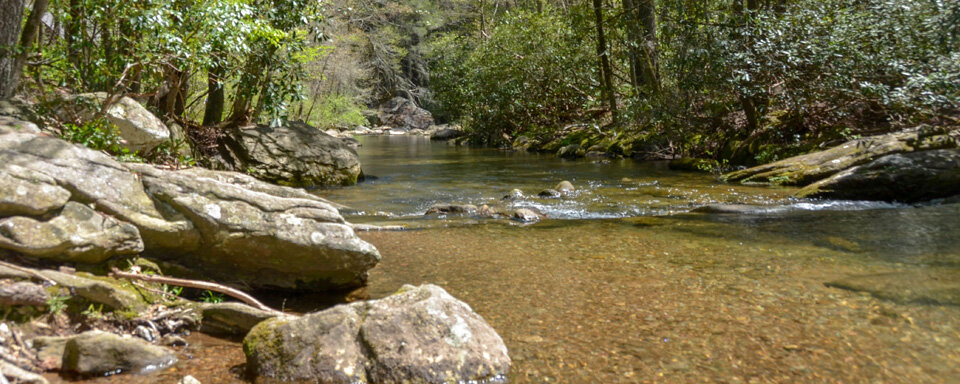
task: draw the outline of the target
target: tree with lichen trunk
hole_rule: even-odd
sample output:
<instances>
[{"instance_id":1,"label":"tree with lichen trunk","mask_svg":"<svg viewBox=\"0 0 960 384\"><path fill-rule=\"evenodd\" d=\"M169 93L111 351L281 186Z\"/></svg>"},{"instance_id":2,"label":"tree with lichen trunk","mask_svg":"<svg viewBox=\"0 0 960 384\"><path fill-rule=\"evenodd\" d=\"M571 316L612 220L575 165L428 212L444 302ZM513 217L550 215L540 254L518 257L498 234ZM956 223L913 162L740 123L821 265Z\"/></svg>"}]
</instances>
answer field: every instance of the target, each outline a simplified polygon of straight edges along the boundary
<instances>
[{"instance_id":1,"label":"tree with lichen trunk","mask_svg":"<svg viewBox=\"0 0 960 384\"><path fill-rule=\"evenodd\" d=\"M23 0L3 0L0 4L0 98L8 98L13 96L18 83L19 71L16 67L18 58L17 40L20 36L24 8L25 4Z\"/></svg>"}]
</instances>

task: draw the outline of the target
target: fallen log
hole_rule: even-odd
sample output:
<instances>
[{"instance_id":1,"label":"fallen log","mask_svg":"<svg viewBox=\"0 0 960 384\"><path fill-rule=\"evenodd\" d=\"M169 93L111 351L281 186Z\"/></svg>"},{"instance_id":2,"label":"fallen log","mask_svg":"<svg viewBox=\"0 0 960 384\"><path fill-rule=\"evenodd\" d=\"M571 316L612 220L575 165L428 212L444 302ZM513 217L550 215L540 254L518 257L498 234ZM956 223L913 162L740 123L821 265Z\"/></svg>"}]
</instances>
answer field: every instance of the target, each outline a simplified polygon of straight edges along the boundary
<instances>
[{"instance_id":1,"label":"fallen log","mask_svg":"<svg viewBox=\"0 0 960 384\"><path fill-rule=\"evenodd\" d=\"M40 285L28 282L16 282L9 280L2 280L0 283L0 306L13 306L26 305L40 307L46 306L49 296L43 287Z\"/></svg>"},{"instance_id":2,"label":"fallen log","mask_svg":"<svg viewBox=\"0 0 960 384\"><path fill-rule=\"evenodd\" d=\"M123 272L114 267L110 273L110 277L145 281L178 286L201 289L222 293L235 298L246 304L258 309L283 315L283 313L263 304L251 296L241 291L222 285L205 281L193 280L152 275L147 275Z\"/></svg>"}]
</instances>

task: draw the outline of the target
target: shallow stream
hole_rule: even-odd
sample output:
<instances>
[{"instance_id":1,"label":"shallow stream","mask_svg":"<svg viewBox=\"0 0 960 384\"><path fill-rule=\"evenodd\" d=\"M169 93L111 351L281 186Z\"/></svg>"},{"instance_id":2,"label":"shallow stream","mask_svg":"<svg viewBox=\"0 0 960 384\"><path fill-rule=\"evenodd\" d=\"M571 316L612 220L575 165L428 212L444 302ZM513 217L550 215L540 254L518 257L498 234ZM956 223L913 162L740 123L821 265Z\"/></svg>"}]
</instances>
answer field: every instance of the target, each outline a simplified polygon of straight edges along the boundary
<instances>
[{"instance_id":1,"label":"shallow stream","mask_svg":"<svg viewBox=\"0 0 960 384\"><path fill-rule=\"evenodd\" d=\"M368 292L372 298L384 297L405 284L436 283L471 306L503 336L513 360L511 383L754 382L958 382L960 370L960 205L907 206L894 204L790 199L791 188L721 184L712 175L669 171L663 164L618 160L563 160L550 156L456 147L415 137L362 137L360 153L369 180L353 187L315 191L319 195L351 207L347 219L359 223L406 226L409 230L360 233L380 250L384 261L371 271ZM236 343L204 337L195 337L185 360L170 371L141 378L143 382L167 382L189 372L205 383L241 382L243 355ZM535 207L548 218L530 226L506 219L423 216L428 206L437 203L487 204L506 208ZM573 182L579 192L562 199L527 198L507 203L500 199L515 187L532 196L564 179ZM692 213L691 209L716 202L757 205L736 214Z\"/></svg>"}]
</instances>

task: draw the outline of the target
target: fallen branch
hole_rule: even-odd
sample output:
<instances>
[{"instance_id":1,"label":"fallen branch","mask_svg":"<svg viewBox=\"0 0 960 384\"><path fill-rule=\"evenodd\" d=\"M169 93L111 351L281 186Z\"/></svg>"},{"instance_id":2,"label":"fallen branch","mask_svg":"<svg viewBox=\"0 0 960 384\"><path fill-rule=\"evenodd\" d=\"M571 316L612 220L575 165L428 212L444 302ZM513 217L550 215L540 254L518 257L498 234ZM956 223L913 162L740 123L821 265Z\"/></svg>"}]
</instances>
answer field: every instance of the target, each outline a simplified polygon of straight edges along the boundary
<instances>
[{"instance_id":1,"label":"fallen branch","mask_svg":"<svg viewBox=\"0 0 960 384\"><path fill-rule=\"evenodd\" d=\"M152 275L146 275L123 272L116 268L113 268L110 274L111 277L145 281L192 288L203 289L222 293L235 298L246 304L258 309L279 314L283 313L263 304L251 296L241 291L219 284L204 281L192 280Z\"/></svg>"},{"instance_id":2,"label":"fallen branch","mask_svg":"<svg viewBox=\"0 0 960 384\"><path fill-rule=\"evenodd\" d=\"M38 383L47 384L48 382L45 378L37 374L25 370L19 367L9 363L4 360L0 360L0 371L2 371L1 375L14 379L15 382L28 383Z\"/></svg>"},{"instance_id":3,"label":"fallen branch","mask_svg":"<svg viewBox=\"0 0 960 384\"><path fill-rule=\"evenodd\" d=\"M1 261L0 262L0 266L15 270L16 271L21 272L45 282L49 283L52 285L56 285L56 283L50 279L45 277L36 271L28 268L21 267L17 265Z\"/></svg>"}]
</instances>

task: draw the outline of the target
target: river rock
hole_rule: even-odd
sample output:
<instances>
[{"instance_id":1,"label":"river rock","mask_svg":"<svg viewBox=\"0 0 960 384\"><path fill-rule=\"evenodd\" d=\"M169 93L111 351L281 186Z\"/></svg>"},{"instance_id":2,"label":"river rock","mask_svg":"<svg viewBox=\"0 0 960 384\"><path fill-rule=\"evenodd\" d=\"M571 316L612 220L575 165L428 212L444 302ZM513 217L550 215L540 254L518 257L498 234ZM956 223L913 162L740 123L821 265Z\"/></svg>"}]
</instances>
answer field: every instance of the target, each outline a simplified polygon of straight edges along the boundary
<instances>
[{"instance_id":1,"label":"river rock","mask_svg":"<svg viewBox=\"0 0 960 384\"><path fill-rule=\"evenodd\" d=\"M563 194L566 194L571 193L575 191L575 188L572 183L566 180L560 182L553 188Z\"/></svg>"},{"instance_id":2,"label":"river rock","mask_svg":"<svg viewBox=\"0 0 960 384\"><path fill-rule=\"evenodd\" d=\"M236 128L223 137L223 143L220 147L220 159L213 162L215 167L249 174L263 180L283 185L294 186L351 185L356 183L361 173L360 163L355 150L341 139L329 135L316 128L300 122L287 122L282 126L252 125Z\"/></svg>"},{"instance_id":3,"label":"river rock","mask_svg":"<svg viewBox=\"0 0 960 384\"><path fill-rule=\"evenodd\" d=\"M28 345L35 352L37 357L40 361L42 366L51 370L60 370L62 367L63 354L66 344L70 339L70 337L62 336L39 336L28 341Z\"/></svg>"},{"instance_id":4,"label":"river rock","mask_svg":"<svg viewBox=\"0 0 960 384\"><path fill-rule=\"evenodd\" d=\"M244 304L233 302L225 303L205 303L200 305L200 309L202 314L202 332L215 334L238 335L245 335L256 325L263 321L277 316L277 314L257 309Z\"/></svg>"},{"instance_id":5,"label":"river rock","mask_svg":"<svg viewBox=\"0 0 960 384\"><path fill-rule=\"evenodd\" d=\"M132 151L146 153L151 151L171 138L170 130L163 122L134 99L124 96L106 108L106 118L117 127L124 146ZM99 112L108 95L104 92L96 92L75 95L68 98L57 112L62 120L84 122L93 119Z\"/></svg>"},{"instance_id":6,"label":"river rock","mask_svg":"<svg viewBox=\"0 0 960 384\"><path fill-rule=\"evenodd\" d=\"M0 280L0 306L4 307L19 306L26 306L45 307L50 295L46 291L43 286L31 282L23 281L16 282L9 280Z\"/></svg>"},{"instance_id":7,"label":"river rock","mask_svg":"<svg viewBox=\"0 0 960 384\"><path fill-rule=\"evenodd\" d=\"M826 283L827 286L854 291L866 292L878 298L904 304L911 303L960 306L960 271L938 268L922 268L913 270L903 270L895 272L852 276L839 279Z\"/></svg>"},{"instance_id":8,"label":"river rock","mask_svg":"<svg viewBox=\"0 0 960 384\"><path fill-rule=\"evenodd\" d=\"M802 197L815 197L841 199L881 200L886 201L915 202L947 197L960 194L960 149L945 149L888 155L863 165L850 168L828 178L807 186L796 194Z\"/></svg>"},{"instance_id":9,"label":"river rock","mask_svg":"<svg viewBox=\"0 0 960 384\"><path fill-rule=\"evenodd\" d=\"M431 140L448 140L455 139L464 135L465 133L460 126L453 126L445 124L440 126L434 126L430 127L429 131L431 131L429 136Z\"/></svg>"},{"instance_id":10,"label":"river rock","mask_svg":"<svg viewBox=\"0 0 960 384\"><path fill-rule=\"evenodd\" d=\"M373 246L357 237L351 225L346 222L333 204L301 190L272 185L241 174L195 168L177 171L164 171L145 164L127 164L130 169L140 174L149 194L160 205L187 218L197 230L202 241L196 248L148 246L145 254L192 269L199 275L237 286L262 289L299 290L352 289L365 283L368 271L380 261L380 255Z\"/></svg>"},{"instance_id":11,"label":"river rock","mask_svg":"<svg viewBox=\"0 0 960 384\"><path fill-rule=\"evenodd\" d=\"M477 206L470 204L434 204L427 209L425 215L430 215L437 214L435 215L452 214L475 214L478 210Z\"/></svg>"},{"instance_id":12,"label":"river rock","mask_svg":"<svg viewBox=\"0 0 960 384\"><path fill-rule=\"evenodd\" d=\"M59 209L65 205L71 196L69 191L56 185L56 181L52 178L40 173L15 165L10 165L0 169L0 217L17 216L40 216Z\"/></svg>"},{"instance_id":13,"label":"river rock","mask_svg":"<svg viewBox=\"0 0 960 384\"><path fill-rule=\"evenodd\" d=\"M585 156L585 151L577 144L571 144L561 147L557 152L557 156L563 158L571 159L583 157Z\"/></svg>"},{"instance_id":14,"label":"river rock","mask_svg":"<svg viewBox=\"0 0 960 384\"><path fill-rule=\"evenodd\" d=\"M960 145L960 130L941 127L923 126L892 133L856 139L826 150L788 158L783 160L723 175L722 180L729 182L774 182L786 185L805 185L828 177L848 168L867 163L887 155L926 150L956 148Z\"/></svg>"},{"instance_id":15,"label":"river rock","mask_svg":"<svg viewBox=\"0 0 960 384\"><path fill-rule=\"evenodd\" d=\"M413 101L400 97L394 97L381 105L379 116L382 124L394 128L398 128L406 130L419 129L425 130L435 123L432 114L428 111L416 105Z\"/></svg>"},{"instance_id":16,"label":"river rock","mask_svg":"<svg viewBox=\"0 0 960 384\"><path fill-rule=\"evenodd\" d=\"M502 200L504 200L515 201L524 199L524 193L519 189L512 189L508 194L503 197Z\"/></svg>"},{"instance_id":17,"label":"river rock","mask_svg":"<svg viewBox=\"0 0 960 384\"><path fill-rule=\"evenodd\" d=\"M554 189L547 189L538 193L538 197L543 198L558 198L562 197L562 193Z\"/></svg>"},{"instance_id":18,"label":"river rock","mask_svg":"<svg viewBox=\"0 0 960 384\"><path fill-rule=\"evenodd\" d=\"M398 293L380 300L343 305L295 319L279 318L268 320L256 326L243 341L249 369L256 375L285 380L306 380L327 383L398 383L505 382L510 363L505 344L492 328L466 304L452 297L441 288L433 285L423 285L419 287L404 286Z\"/></svg>"},{"instance_id":19,"label":"river rock","mask_svg":"<svg viewBox=\"0 0 960 384\"><path fill-rule=\"evenodd\" d=\"M9 249L30 256L56 260L92 264L100 263L114 256L138 254L144 250L144 246L136 227L100 213L85 205L74 202L68 202L56 217L48 221L39 221L32 218L19 216L0 219L0 248Z\"/></svg>"},{"instance_id":20,"label":"river rock","mask_svg":"<svg viewBox=\"0 0 960 384\"><path fill-rule=\"evenodd\" d=\"M531 223L540 221L542 219L546 218L546 216L537 210L533 208L520 208L515 210L511 215L511 219L524 223Z\"/></svg>"},{"instance_id":21,"label":"river rock","mask_svg":"<svg viewBox=\"0 0 960 384\"><path fill-rule=\"evenodd\" d=\"M88 331L74 337L65 343L62 365L62 369L67 371L91 375L126 372L138 373L156 370L172 365L177 359L173 351L166 348L153 345L139 338L123 337L114 334L98 331Z\"/></svg>"},{"instance_id":22,"label":"river rock","mask_svg":"<svg viewBox=\"0 0 960 384\"><path fill-rule=\"evenodd\" d=\"M320 290L350 288L364 284L367 271L379 261L379 254L373 246L356 237L352 227L340 216L337 205L298 189L272 185L238 173L193 169L174 171L161 170L146 164L121 164L105 154L54 138L25 134L0 134L0 173L8 172L14 165L43 175L71 193L71 200L92 205L95 210L136 226L143 240L145 254L185 267L199 276L244 288L296 290Z\"/></svg>"},{"instance_id":23,"label":"river rock","mask_svg":"<svg viewBox=\"0 0 960 384\"><path fill-rule=\"evenodd\" d=\"M99 277L83 273L71 274L50 270L37 270L36 273L46 279L53 281L58 285L68 289L72 294L90 303L104 305L109 309L138 312L146 309L149 305L140 294L132 289L129 284L112 279Z\"/></svg>"}]
</instances>

